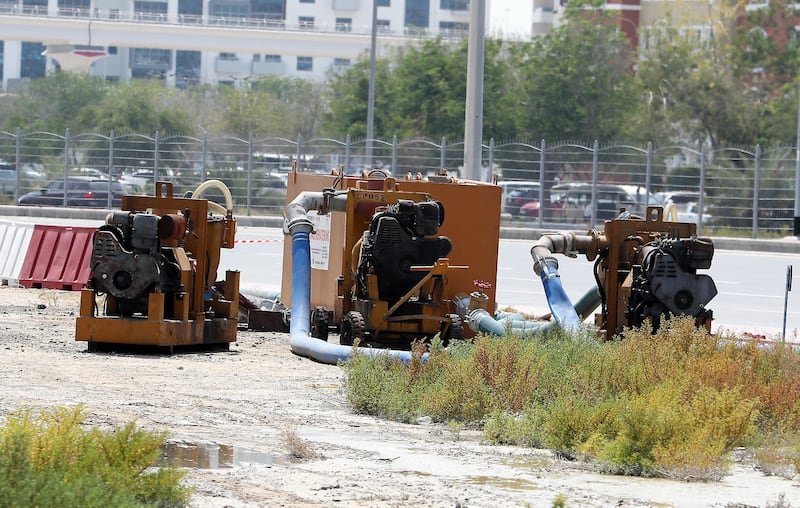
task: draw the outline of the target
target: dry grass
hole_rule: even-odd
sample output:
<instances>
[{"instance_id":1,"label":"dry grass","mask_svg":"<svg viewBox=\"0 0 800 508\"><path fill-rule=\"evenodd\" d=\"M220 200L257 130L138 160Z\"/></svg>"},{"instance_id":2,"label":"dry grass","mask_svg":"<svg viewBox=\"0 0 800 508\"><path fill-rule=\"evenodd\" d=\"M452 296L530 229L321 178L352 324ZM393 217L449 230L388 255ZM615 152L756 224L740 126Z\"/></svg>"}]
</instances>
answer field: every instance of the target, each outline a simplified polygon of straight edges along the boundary
<instances>
[{"instance_id":1,"label":"dry grass","mask_svg":"<svg viewBox=\"0 0 800 508\"><path fill-rule=\"evenodd\" d=\"M309 442L300 437L295 425L289 425L279 431L279 436L281 443L286 451L290 460L298 462L316 458L318 455Z\"/></svg>"}]
</instances>

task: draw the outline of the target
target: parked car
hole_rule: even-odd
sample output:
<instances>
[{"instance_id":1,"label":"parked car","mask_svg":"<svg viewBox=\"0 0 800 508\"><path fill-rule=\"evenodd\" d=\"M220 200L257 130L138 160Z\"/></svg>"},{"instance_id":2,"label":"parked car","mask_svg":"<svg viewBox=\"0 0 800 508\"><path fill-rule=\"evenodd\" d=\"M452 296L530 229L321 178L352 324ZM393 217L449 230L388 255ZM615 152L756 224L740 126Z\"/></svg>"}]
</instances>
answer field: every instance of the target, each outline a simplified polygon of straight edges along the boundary
<instances>
[{"instance_id":1,"label":"parked car","mask_svg":"<svg viewBox=\"0 0 800 508\"><path fill-rule=\"evenodd\" d=\"M13 196L16 188L17 180L17 173L15 164L0 161L0 194L9 196ZM21 176L23 182L39 180L43 179L44 175L39 171L35 169L34 165L28 164L24 164Z\"/></svg>"},{"instance_id":2,"label":"parked car","mask_svg":"<svg viewBox=\"0 0 800 508\"><path fill-rule=\"evenodd\" d=\"M108 204L108 192L110 183L112 194L112 208L118 208L121 203L121 197L125 192L123 186L118 182L109 182L109 180L102 180L87 176L76 176L67 178L66 197L68 207L106 208ZM63 206L65 191L63 179L51 181L45 188L25 194L18 199L18 204L22 206Z\"/></svg>"},{"instance_id":3,"label":"parked car","mask_svg":"<svg viewBox=\"0 0 800 508\"><path fill-rule=\"evenodd\" d=\"M556 185L551 188L551 201L559 211L559 217L566 222L577 223L586 222L590 219L592 211L592 184L587 182L577 182ZM637 198L631 194L629 189L625 186L613 184L598 184L595 196L597 201L596 216L597 220L609 220L614 218L618 215L621 208L631 211L636 211Z\"/></svg>"},{"instance_id":4,"label":"parked car","mask_svg":"<svg viewBox=\"0 0 800 508\"><path fill-rule=\"evenodd\" d=\"M502 181L497 184L502 188L501 207L501 213L510 214L514 216L520 215L520 210L523 205L528 202L534 200L538 201L539 197L539 183L527 181Z\"/></svg>"}]
</instances>

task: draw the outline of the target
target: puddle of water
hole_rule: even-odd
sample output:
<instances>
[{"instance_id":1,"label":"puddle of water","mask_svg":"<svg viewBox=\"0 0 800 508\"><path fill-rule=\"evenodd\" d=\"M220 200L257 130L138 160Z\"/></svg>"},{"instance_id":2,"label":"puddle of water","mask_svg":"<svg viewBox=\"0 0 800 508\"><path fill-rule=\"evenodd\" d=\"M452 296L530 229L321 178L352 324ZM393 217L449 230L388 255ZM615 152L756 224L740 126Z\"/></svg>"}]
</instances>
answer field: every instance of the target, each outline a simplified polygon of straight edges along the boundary
<instances>
[{"instance_id":1,"label":"puddle of water","mask_svg":"<svg viewBox=\"0 0 800 508\"><path fill-rule=\"evenodd\" d=\"M533 455L531 456L519 456L503 461L503 464L520 469L541 469L551 467L553 462L551 457L542 455L540 456Z\"/></svg>"},{"instance_id":2,"label":"puddle of water","mask_svg":"<svg viewBox=\"0 0 800 508\"><path fill-rule=\"evenodd\" d=\"M466 481L467 483L477 485L484 485L522 491L536 490L538 487L535 483L522 479L517 479L489 476L469 476Z\"/></svg>"},{"instance_id":3,"label":"puddle of water","mask_svg":"<svg viewBox=\"0 0 800 508\"><path fill-rule=\"evenodd\" d=\"M213 469L230 468L244 464L284 464L284 458L279 455L214 443L193 443L181 441L166 441L162 448L162 454L156 466L171 465L175 467L203 469Z\"/></svg>"}]
</instances>

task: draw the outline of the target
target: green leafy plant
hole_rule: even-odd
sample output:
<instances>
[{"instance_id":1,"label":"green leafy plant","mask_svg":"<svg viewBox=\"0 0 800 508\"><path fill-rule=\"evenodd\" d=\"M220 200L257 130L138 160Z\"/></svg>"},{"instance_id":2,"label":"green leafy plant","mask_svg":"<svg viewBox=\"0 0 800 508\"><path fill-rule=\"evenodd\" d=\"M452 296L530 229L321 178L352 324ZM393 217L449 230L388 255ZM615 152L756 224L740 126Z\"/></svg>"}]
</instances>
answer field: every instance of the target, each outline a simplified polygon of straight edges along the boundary
<instances>
[{"instance_id":1,"label":"green leafy plant","mask_svg":"<svg viewBox=\"0 0 800 508\"><path fill-rule=\"evenodd\" d=\"M166 435L138 429L134 422L109 431L84 428L85 410L83 405L71 408L62 407L38 412L23 410L6 417L5 425L0 430L0 505L12 507L39 506L125 507L146 506L185 506L192 490L180 484L184 474L173 467L152 468L160 456Z\"/></svg>"}]
</instances>

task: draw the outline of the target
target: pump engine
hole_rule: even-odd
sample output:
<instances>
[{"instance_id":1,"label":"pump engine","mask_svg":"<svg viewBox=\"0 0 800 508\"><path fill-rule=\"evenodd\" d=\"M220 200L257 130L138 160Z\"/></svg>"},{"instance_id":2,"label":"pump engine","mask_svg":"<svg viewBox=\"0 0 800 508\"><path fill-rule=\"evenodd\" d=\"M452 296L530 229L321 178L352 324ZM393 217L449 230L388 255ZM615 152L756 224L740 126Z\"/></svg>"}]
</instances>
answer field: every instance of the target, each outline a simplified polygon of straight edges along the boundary
<instances>
[{"instance_id":1,"label":"pump engine","mask_svg":"<svg viewBox=\"0 0 800 508\"><path fill-rule=\"evenodd\" d=\"M718 292L713 280L709 275L697 274L697 270L710 268L714 252L714 247L711 239L693 237L681 239L675 238L661 239L642 246L636 253L631 277L632 281L626 315L629 326L639 326L649 319L657 329L661 317L668 314L693 316L700 322L710 321L711 311L704 308Z\"/></svg>"},{"instance_id":2,"label":"pump engine","mask_svg":"<svg viewBox=\"0 0 800 508\"><path fill-rule=\"evenodd\" d=\"M111 213L105 225L99 227L93 238L93 249L90 263L91 273L89 287L100 293L107 293L115 298L119 314L123 316L129 316L138 313L146 316L149 292L156 291L170 295L182 289L181 270L178 257L185 258L185 253L176 251L176 247L163 247L161 240L181 240L185 234L186 220L182 215L168 214L161 216L148 213L122 212Z\"/></svg>"},{"instance_id":3,"label":"pump engine","mask_svg":"<svg viewBox=\"0 0 800 508\"><path fill-rule=\"evenodd\" d=\"M442 205L434 201L415 202L408 200L400 200L374 215L368 230L364 231L361 242L361 252L358 268L357 291L360 297L368 298L367 274L375 274L377 278L379 299L393 302L398 300L424 278L425 272L411 270L411 266L431 266L439 259L447 257L453 247L448 237L436 236L444 217Z\"/></svg>"}]
</instances>

